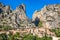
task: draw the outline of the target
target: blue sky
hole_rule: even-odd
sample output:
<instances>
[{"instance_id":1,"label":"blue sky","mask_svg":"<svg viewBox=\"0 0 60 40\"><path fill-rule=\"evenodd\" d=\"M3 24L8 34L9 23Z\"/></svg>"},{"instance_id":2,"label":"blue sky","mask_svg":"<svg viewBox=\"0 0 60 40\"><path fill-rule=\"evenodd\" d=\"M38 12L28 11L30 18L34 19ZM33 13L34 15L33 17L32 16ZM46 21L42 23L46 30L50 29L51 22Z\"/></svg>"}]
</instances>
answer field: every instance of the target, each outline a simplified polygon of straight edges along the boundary
<instances>
[{"instance_id":1,"label":"blue sky","mask_svg":"<svg viewBox=\"0 0 60 40\"><path fill-rule=\"evenodd\" d=\"M39 9L43 8L44 5L53 4L59 4L60 2L60 0L0 0L0 2L1 2L5 5L10 5L13 10L19 5L23 3L26 5L26 14L28 18L32 18L32 16L35 10L41 10Z\"/></svg>"}]
</instances>

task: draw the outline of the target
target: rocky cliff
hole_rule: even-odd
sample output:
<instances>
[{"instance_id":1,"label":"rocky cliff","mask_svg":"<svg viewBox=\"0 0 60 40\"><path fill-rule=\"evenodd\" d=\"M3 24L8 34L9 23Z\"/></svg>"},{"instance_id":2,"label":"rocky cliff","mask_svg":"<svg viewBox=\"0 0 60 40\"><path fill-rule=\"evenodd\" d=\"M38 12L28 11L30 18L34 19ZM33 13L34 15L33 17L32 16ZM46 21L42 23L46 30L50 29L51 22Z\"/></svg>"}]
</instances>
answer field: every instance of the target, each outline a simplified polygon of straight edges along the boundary
<instances>
[{"instance_id":1,"label":"rocky cliff","mask_svg":"<svg viewBox=\"0 0 60 40\"><path fill-rule=\"evenodd\" d=\"M51 5L47 5L43 7L40 11L35 11L32 18L32 21L35 21L36 17L41 21L43 21L44 28L46 26L46 27L51 28L60 28L60 4L49 4ZM45 23L46 25L44 25Z\"/></svg>"},{"instance_id":2,"label":"rocky cliff","mask_svg":"<svg viewBox=\"0 0 60 40\"><path fill-rule=\"evenodd\" d=\"M25 6L24 4L19 5L15 10L13 10L9 7L11 6L6 6L1 3L0 4L0 26L10 26L15 28L22 27L31 27L35 25L32 23L31 22L27 17L26 15Z\"/></svg>"}]
</instances>

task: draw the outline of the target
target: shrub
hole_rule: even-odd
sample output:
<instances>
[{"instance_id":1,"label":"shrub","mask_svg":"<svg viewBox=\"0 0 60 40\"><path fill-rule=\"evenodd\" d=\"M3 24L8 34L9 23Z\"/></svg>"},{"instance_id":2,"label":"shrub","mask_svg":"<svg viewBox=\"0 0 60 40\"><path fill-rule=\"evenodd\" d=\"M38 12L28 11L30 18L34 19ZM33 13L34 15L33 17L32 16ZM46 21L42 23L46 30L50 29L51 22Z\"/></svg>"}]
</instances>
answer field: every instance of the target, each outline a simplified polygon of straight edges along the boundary
<instances>
[{"instance_id":1,"label":"shrub","mask_svg":"<svg viewBox=\"0 0 60 40\"><path fill-rule=\"evenodd\" d=\"M40 27L44 26L43 25L42 21L40 21L38 25Z\"/></svg>"},{"instance_id":2,"label":"shrub","mask_svg":"<svg viewBox=\"0 0 60 40\"><path fill-rule=\"evenodd\" d=\"M56 36L59 37L60 37L60 29L58 28L54 29L50 29L51 32L55 32Z\"/></svg>"}]
</instances>

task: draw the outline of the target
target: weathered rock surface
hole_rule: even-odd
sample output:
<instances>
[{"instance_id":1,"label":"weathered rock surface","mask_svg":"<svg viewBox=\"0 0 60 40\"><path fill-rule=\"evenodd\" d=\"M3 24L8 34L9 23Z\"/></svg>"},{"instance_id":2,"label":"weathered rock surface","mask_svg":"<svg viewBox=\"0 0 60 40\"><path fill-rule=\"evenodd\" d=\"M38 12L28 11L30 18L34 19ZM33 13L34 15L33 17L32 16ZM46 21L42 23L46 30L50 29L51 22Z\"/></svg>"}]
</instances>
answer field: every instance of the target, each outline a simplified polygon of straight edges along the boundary
<instances>
[{"instance_id":1,"label":"weathered rock surface","mask_svg":"<svg viewBox=\"0 0 60 40\"><path fill-rule=\"evenodd\" d=\"M35 11L33 15L32 21L36 21L35 20L37 16L40 20L41 21L43 21L43 24L47 24L43 26L48 26L50 28L60 28L60 4L52 4L50 5L44 6L44 8L43 8L39 11Z\"/></svg>"},{"instance_id":2,"label":"weathered rock surface","mask_svg":"<svg viewBox=\"0 0 60 40\"><path fill-rule=\"evenodd\" d=\"M34 23L31 23L28 19L26 15L25 6L24 4L19 5L15 10L11 10L10 6L4 6L4 5L0 3L0 25L4 26L8 26L7 25L15 28L20 27L28 27L26 28L31 27L35 26L32 24Z\"/></svg>"}]
</instances>

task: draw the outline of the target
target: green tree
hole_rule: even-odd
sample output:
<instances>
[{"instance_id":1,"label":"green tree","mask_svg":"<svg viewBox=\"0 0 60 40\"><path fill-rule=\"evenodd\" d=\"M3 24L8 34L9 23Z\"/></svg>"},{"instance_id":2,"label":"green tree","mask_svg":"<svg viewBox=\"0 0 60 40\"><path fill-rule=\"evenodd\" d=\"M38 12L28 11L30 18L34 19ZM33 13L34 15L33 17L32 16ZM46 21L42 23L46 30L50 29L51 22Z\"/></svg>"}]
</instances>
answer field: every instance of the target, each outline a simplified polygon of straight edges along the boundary
<instances>
[{"instance_id":1,"label":"green tree","mask_svg":"<svg viewBox=\"0 0 60 40\"><path fill-rule=\"evenodd\" d=\"M43 22L41 20L38 25L40 27L44 26L43 25Z\"/></svg>"},{"instance_id":2,"label":"green tree","mask_svg":"<svg viewBox=\"0 0 60 40\"><path fill-rule=\"evenodd\" d=\"M55 29L55 33L57 37L60 37L60 29Z\"/></svg>"},{"instance_id":3,"label":"green tree","mask_svg":"<svg viewBox=\"0 0 60 40\"><path fill-rule=\"evenodd\" d=\"M8 30L12 30L13 28L10 26L3 26L3 30L8 31Z\"/></svg>"},{"instance_id":4,"label":"green tree","mask_svg":"<svg viewBox=\"0 0 60 40\"><path fill-rule=\"evenodd\" d=\"M26 36L22 39L25 40L35 40L35 36L31 35L33 34L27 34L29 35L24 35Z\"/></svg>"},{"instance_id":5,"label":"green tree","mask_svg":"<svg viewBox=\"0 0 60 40\"><path fill-rule=\"evenodd\" d=\"M56 36L59 37L60 37L60 29L58 28L54 29L50 29L51 32L55 32Z\"/></svg>"},{"instance_id":6,"label":"green tree","mask_svg":"<svg viewBox=\"0 0 60 40\"><path fill-rule=\"evenodd\" d=\"M52 37L45 36L41 38L44 40L46 39L47 40L52 40Z\"/></svg>"},{"instance_id":7,"label":"green tree","mask_svg":"<svg viewBox=\"0 0 60 40\"><path fill-rule=\"evenodd\" d=\"M0 40L7 40L7 35L5 33L1 33L3 34L0 34Z\"/></svg>"},{"instance_id":8,"label":"green tree","mask_svg":"<svg viewBox=\"0 0 60 40\"><path fill-rule=\"evenodd\" d=\"M19 37L20 39L20 35L21 34L17 33L13 35L11 32L8 36L9 36L8 39L9 40L20 40Z\"/></svg>"},{"instance_id":9,"label":"green tree","mask_svg":"<svg viewBox=\"0 0 60 40\"><path fill-rule=\"evenodd\" d=\"M27 34L29 35L24 35L26 36L22 39L25 40L46 40L44 39L48 40L52 40L52 38L47 36L45 36L41 38L36 35L34 36L31 34Z\"/></svg>"}]
</instances>

